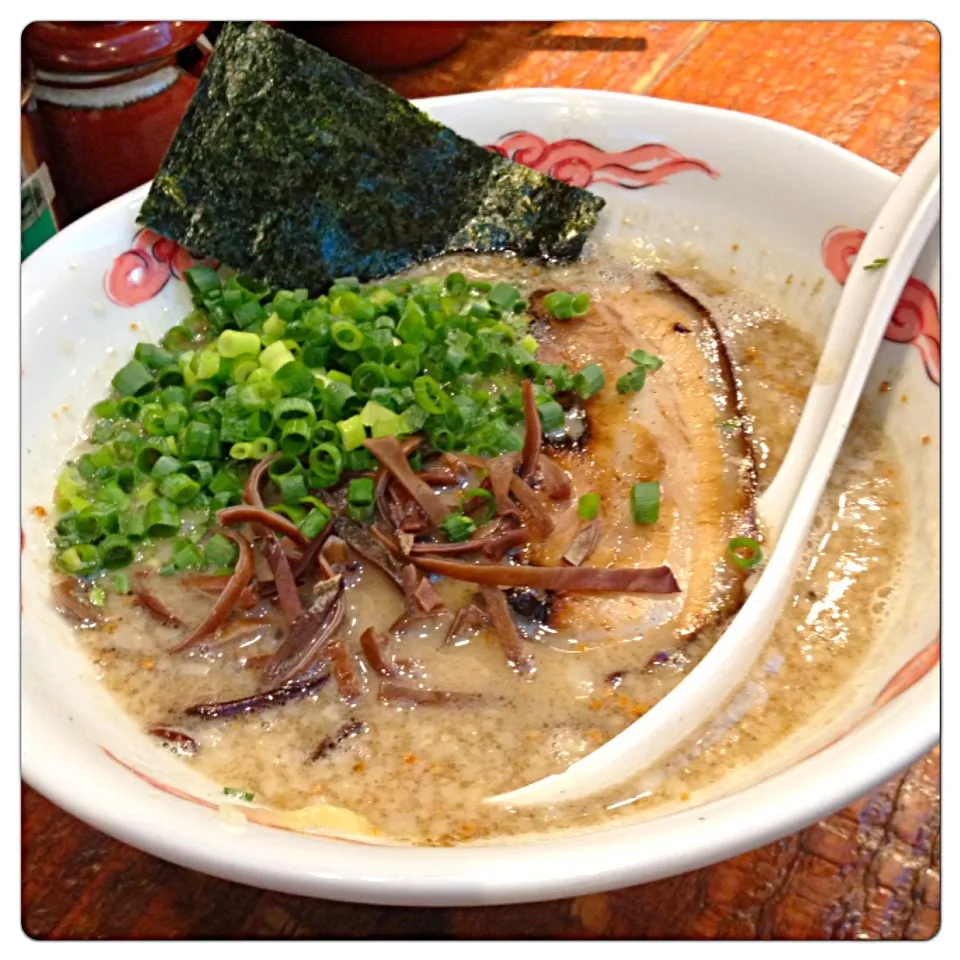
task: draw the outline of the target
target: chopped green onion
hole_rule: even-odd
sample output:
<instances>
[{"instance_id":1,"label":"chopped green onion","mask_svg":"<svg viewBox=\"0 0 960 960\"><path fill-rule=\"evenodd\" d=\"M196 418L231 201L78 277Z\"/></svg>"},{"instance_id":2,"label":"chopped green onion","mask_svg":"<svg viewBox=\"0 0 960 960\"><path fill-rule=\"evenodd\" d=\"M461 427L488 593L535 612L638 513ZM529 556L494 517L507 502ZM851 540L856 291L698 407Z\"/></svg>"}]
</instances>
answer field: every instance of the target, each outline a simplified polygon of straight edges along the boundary
<instances>
[{"instance_id":1,"label":"chopped green onion","mask_svg":"<svg viewBox=\"0 0 960 960\"><path fill-rule=\"evenodd\" d=\"M355 473L361 473L375 469L378 465L376 459L363 447L344 453L344 468L346 472Z\"/></svg>"},{"instance_id":2,"label":"chopped green onion","mask_svg":"<svg viewBox=\"0 0 960 960\"><path fill-rule=\"evenodd\" d=\"M180 518L177 506L168 499L157 498L148 502L145 512L145 532L149 537L161 538L174 536L180 529Z\"/></svg>"},{"instance_id":3,"label":"chopped green onion","mask_svg":"<svg viewBox=\"0 0 960 960\"><path fill-rule=\"evenodd\" d=\"M119 516L116 508L103 505L94 505L83 510L79 513L75 521L76 533L84 540L94 541L105 535L117 531L119 524Z\"/></svg>"},{"instance_id":4,"label":"chopped green onion","mask_svg":"<svg viewBox=\"0 0 960 960\"><path fill-rule=\"evenodd\" d=\"M135 457L134 464L136 470L142 474L146 474L150 473L155 465L164 454L164 449L159 443L153 442L149 442L140 448Z\"/></svg>"},{"instance_id":5,"label":"chopped green onion","mask_svg":"<svg viewBox=\"0 0 960 960\"><path fill-rule=\"evenodd\" d=\"M154 464L150 475L156 480L160 480L172 474L179 472L181 465L180 461L176 458L168 455L162 455Z\"/></svg>"},{"instance_id":6,"label":"chopped green onion","mask_svg":"<svg viewBox=\"0 0 960 960\"><path fill-rule=\"evenodd\" d=\"M640 390L644 386L647 372L653 372L660 369L663 365L663 360L641 349L637 349L627 354L628 358L636 364L635 368L622 376L617 381L618 394L623 395Z\"/></svg>"},{"instance_id":7,"label":"chopped green onion","mask_svg":"<svg viewBox=\"0 0 960 960\"><path fill-rule=\"evenodd\" d=\"M388 377L394 384L401 385L413 382L420 368L421 356L419 348L412 344L399 344L389 351L385 359L387 364L385 371Z\"/></svg>"},{"instance_id":8,"label":"chopped green onion","mask_svg":"<svg viewBox=\"0 0 960 960\"><path fill-rule=\"evenodd\" d=\"M166 427L166 414L161 404L157 403L149 403L142 406L140 413L140 420L147 433L152 436L163 436L167 434Z\"/></svg>"},{"instance_id":9,"label":"chopped green onion","mask_svg":"<svg viewBox=\"0 0 960 960\"><path fill-rule=\"evenodd\" d=\"M82 576L94 571L97 567L99 554L97 548L91 544L77 544L60 552L57 559L58 564L66 573Z\"/></svg>"},{"instance_id":10,"label":"chopped green onion","mask_svg":"<svg viewBox=\"0 0 960 960\"><path fill-rule=\"evenodd\" d=\"M371 427L384 420L390 420L396 417L395 413L376 401L370 400L364 406L359 415L361 422L364 426Z\"/></svg>"},{"instance_id":11,"label":"chopped green onion","mask_svg":"<svg viewBox=\"0 0 960 960\"><path fill-rule=\"evenodd\" d=\"M332 381L336 381L349 387L351 383L351 378L349 374L339 370L331 369L327 374L328 379Z\"/></svg>"},{"instance_id":12,"label":"chopped green onion","mask_svg":"<svg viewBox=\"0 0 960 960\"><path fill-rule=\"evenodd\" d=\"M283 452L294 456L298 456L306 452L310 445L312 434L312 427L307 419L287 420L282 423L279 445Z\"/></svg>"},{"instance_id":13,"label":"chopped green onion","mask_svg":"<svg viewBox=\"0 0 960 960\"><path fill-rule=\"evenodd\" d=\"M146 481L136 488L133 494L133 499L139 503L146 503L155 496L156 489L155 484L151 481Z\"/></svg>"},{"instance_id":14,"label":"chopped green onion","mask_svg":"<svg viewBox=\"0 0 960 960\"><path fill-rule=\"evenodd\" d=\"M196 300L203 302L213 293L221 290L222 285L220 279L215 270L205 265L190 268L184 271L184 276L188 285Z\"/></svg>"},{"instance_id":15,"label":"chopped green onion","mask_svg":"<svg viewBox=\"0 0 960 960\"><path fill-rule=\"evenodd\" d=\"M415 301L409 301L396 329L397 336L406 343L417 344L424 341L427 329L425 313Z\"/></svg>"},{"instance_id":16,"label":"chopped green onion","mask_svg":"<svg viewBox=\"0 0 960 960\"><path fill-rule=\"evenodd\" d=\"M351 451L361 446L366 439L366 434L364 426L359 415L338 422L337 426L340 433L342 444L346 451Z\"/></svg>"},{"instance_id":17,"label":"chopped green onion","mask_svg":"<svg viewBox=\"0 0 960 960\"><path fill-rule=\"evenodd\" d=\"M121 534L112 534L102 541L99 548L99 563L105 569L117 569L128 566L135 561L135 551L127 538Z\"/></svg>"},{"instance_id":18,"label":"chopped green onion","mask_svg":"<svg viewBox=\"0 0 960 960\"><path fill-rule=\"evenodd\" d=\"M125 512L119 516L119 532L123 534L130 539L142 539L145 535L145 518L143 514L137 513Z\"/></svg>"},{"instance_id":19,"label":"chopped green onion","mask_svg":"<svg viewBox=\"0 0 960 960\"><path fill-rule=\"evenodd\" d=\"M178 432L187 425L189 419L189 412L183 404L177 403L169 406L163 420L165 434L170 435Z\"/></svg>"},{"instance_id":20,"label":"chopped green onion","mask_svg":"<svg viewBox=\"0 0 960 960\"><path fill-rule=\"evenodd\" d=\"M239 460L254 459L253 452L253 447L251 443L247 442L237 442L232 445L229 451L229 455L232 459Z\"/></svg>"},{"instance_id":21,"label":"chopped green onion","mask_svg":"<svg viewBox=\"0 0 960 960\"><path fill-rule=\"evenodd\" d=\"M641 349L637 349L627 354L627 357L637 365L651 372L658 370L663 366L664 360Z\"/></svg>"},{"instance_id":22,"label":"chopped green onion","mask_svg":"<svg viewBox=\"0 0 960 960\"><path fill-rule=\"evenodd\" d=\"M113 578L113 587L115 591L120 594L130 594L130 585L129 576L124 573L118 573Z\"/></svg>"},{"instance_id":23,"label":"chopped green onion","mask_svg":"<svg viewBox=\"0 0 960 960\"><path fill-rule=\"evenodd\" d=\"M236 562L239 552L237 545L231 540L217 532L206 541L203 550L207 565L219 568L228 567L232 568Z\"/></svg>"},{"instance_id":24,"label":"chopped green onion","mask_svg":"<svg viewBox=\"0 0 960 960\"><path fill-rule=\"evenodd\" d=\"M197 356L193 369L198 380L207 380L215 376L220 372L221 366L221 358L215 347L212 346L205 349Z\"/></svg>"},{"instance_id":25,"label":"chopped green onion","mask_svg":"<svg viewBox=\"0 0 960 960\"><path fill-rule=\"evenodd\" d=\"M286 364L295 361L294 356L282 341L277 340L265 348L259 355L259 362L261 367L273 375Z\"/></svg>"},{"instance_id":26,"label":"chopped green onion","mask_svg":"<svg viewBox=\"0 0 960 960\"><path fill-rule=\"evenodd\" d=\"M232 787L224 787L223 792L225 795L239 799L245 802L252 802L256 796L253 793Z\"/></svg>"},{"instance_id":27,"label":"chopped green onion","mask_svg":"<svg viewBox=\"0 0 960 960\"><path fill-rule=\"evenodd\" d=\"M278 446L276 441L270 437L256 437L249 445L249 459L262 460L276 452Z\"/></svg>"},{"instance_id":28,"label":"chopped green onion","mask_svg":"<svg viewBox=\"0 0 960 960\"><path fill-rule=\"evenodd\" d=\"M574 377L573 388L582 399L588 399L600 391L605 386L605 375L603 370L598 364L591 364L581 369Z\"/></svg>"},{"instance_id":29,"label":"chopped green onion","mask_svg":"<svg viewBox=\"0 0 960 960\"><path fill-rule=\"evenodd\" d=\"M265 317L265 312L261 304L255 301L249 301L235 310L233 314L236 321L241 328L247 328L260 321Z\"/></svg>"},{"instance_id":30,"label":"chopped green onion","mask_svg":"<svg viewBox=\"0 0 960 960\"><path fill-rule=\"evenodd\" d=\"M179 571L202 568L205 564L204 557L199 548L189 538L178 538L173 544L171 556L174 567Z\"/></svg>"},{"instance_id":31,"label":"chopped green onion","mask_svg":"<svg viewBox=\"0 0 960 960\"><path fill-rule=\"evenodd\" d=\"M103 587L98 585L91 588L88 594L88 598L91 603L101 608L105 606L106 599L106 595Z\"/></svg>"},{"instance_id":32,"label":"chopped green onion","mask_svg":"<svg viewBox=\"0 0 960 960\"><path fill-rule=\"evenodd\" d=\"M319 505L308 513L306 517L299 523L300 530L308 539L312 539L317 536L330 520L332 515L331 511L325 504L319 503ZM304 498L304 502L311 500L315 498Z\"/></svg>"},{"instance_id":33,"label":"chopped green onion","mask_svg":"<svg viewBox=\"0 0 960 960\"><path fill-rule=\"evenodd\" d=\"M273 378L275 382L281 389L283 393L289 396L306 396L313 392L315 384L314 374L305 364L296 359L285 364L276 371Z\"/></svg>"},{"instance_id":34,"label":"chopped green onion","mask_svg":"<svg viewBox=\"0 0 960 960\"><path fill-rule=\"evenodd\" d=\"M107 420L111 419L117 415L117 402L112 399L107 399L94 405L93 410L94 414L98 417Z\"/></svg>"},{"instance_id":35,"label":"chopped green onion","mask_svg":"<svg viewBox=\"0 0 960 960\"><path fill-rule=\"evenodd\" d=\"M462 511L473 501L480 500L484 501L484 515L475 521L481 525L491 520L494 516L496 512L496 502L492 493L486 489L480 488L472 488L466 490L462 493L460 499Z\"/></svg>"},{"instance_id":36,"label":"chopped green onion","mask_svg":"<svg viewBox=\"0 0 960 960\"><path fill-rule=\"evenodd\" d=\"M122 492L129 495L133 492L136 480L136 472L133 467L126 466L117 471L117 485Z\"/></svg>"},{"instance_id":37,"label":"chopped green onion","mask_svg":"<svg viewBox=\"0 0 960 960\"><path fill-rule=\"evenodd\" d=\"M307 511L301 504L295 504L279 503L270 508L272 511L287 517L295 524L299 526L300 522L305 519Z\"/></svg>"},{"instance_id":38,"label":"chopped green onion","mask_svg":"<svg viewBox=\"0 0 960 960\"><path fill-rule=\"evenodd\" d=\"M442 426L436 426L428 428L427 433L430 444L434 449L440 452L447 452L453 450L457 445L458 439L455 433L451 430Z\"/></svg>"},{"instance_id":39,"label":"chopped green onion","mask_svg":"<svg viewBox=\"0 0 960 960\"><path fill-rule=\"evenodd\" d=\"M760 544L753 538L743 536L731 539L728 544L728 553L736 565L745 570L750 570L762 561L763 556Z\"/></svg>"},{"instance_id":40,"label":"chopped green onion","mask_svg":"<svg viewBox=\"0 0 960 960\"><path fill-rule=\"evenodd\" d=\"M348 504L347 509L348 516L355 521L361 523L366 523L373 519L375 512L375 508L374 504L362 505Z\"/></svg>"},{"instance_id":41,"label":"chopped green onion","mask_svg":"<svg viewBox=\"0 0 960 960\"><path fill-rule=\"evenodd\" d=\"M543 304L547 311L558 319L567 320L585 315L589 307L590 299L588 295L582 294L575 296L563 291L558 290L546 295L543 299Z\"/></svg>"},{"instance_id":42,"label":"chopped green onion","mask_svg":"<svg viewBox=\"0 0 960 960\"><path fill-rule=\"evenodd\" d=\"M393 436L406 432L406 423L399 415L371 399L361 411L359 415L362 424L371 428L372 437Z\"/></svg>"},{"instance_id":43,"label":"chopped green onion","mask_svg":"<svg viewBox=\"0 0 960 960\"><path fill-rule=\"evenodd\" d=\"M209 483L209 488L212 493L235 492L242 490L243 486L242 482L234 473L227 469L221 468Z\"/></svg>"},{"instance_id":44,"label":"chopped green onion","mask_svg":"<svg viewBox=\"0 0 960 960\"><path fill-rule=\"evenodd\" d=\"M276 313L272 313L266 320L263 325L263 332L274 339L281 337L286 329L287 323Z\"/></svg>"},{"instance_id":45,"label":"chopped green onion","mask_svg":"<svg viewBox=\"0 0 960 960\"><path fill-rule=\"evenodd\" d=\"M180 449L183 456L194 460L205 457L210 447L210 443L213 432L212 427L206 423L193 420L186 425L180 444Z\"/></svg>"},{"instance_id":46,"label":"chopped green onion","mask_svg":"<svg viewBox=\"0 0 960 960\"><path fill-rule=\"evenodd\" d=\"M148 369L136 360L132 360L119 370L111 382L114 389L122 396L134 396L145 392L153 383L153 377Z\"/></svg>"},{"instance_id":47,"label":"chopped green onion","mask_svg":"<svg viewBox=\"0 0 960 960\"><path fill-rule=\"evenodd\" d=\"M246 382L253 373L260 369L258 361L253 359L245 358L237 361L232 367L231 376L232 380L237 384Z\"/></svg>"},{"instance_id":48,"label":"chopped green onion","mask_svg":"<svg viewBox=\"0 0 960 960\"><path fill-rule=\"evenodd\" d=\"M346 351L358 351L364 342L364 335L351 320L341 319L334 322L331 326L331 337L336 345Z\"/></svg>"},{"instance_id":49,"label":"chopped green onion","mask_svg":"<svg viewBox=\"0 0 960 960\"><path fill-rule=\"evenodd\" d=\"M450 512L440 524L439 528L451 542L460 542L468 540L476 529L476 524L473 519L460 512Z\"/></svg>"},{"instance_id":50,"label":"chopped green onion","mask_svg":"<svg viewBox=\"0 0 960 960\"><path fill-rule=\"evenodd\" d=\"M356 478L351 480L348 487L348 503L357 506L366 506L374 503L374 484L372 479L364 477L365 478Z\"/></svg>"},{"instance_id":51,"label":"chopped green onion","mask_svg":"<svg viewBox=\"0 0 960 960\"><path fill-rule=\"evenodd\" d=\"M624 395L638 391L645 385L646 371L645 367L637 367L617 379L616 386L619 395Z\"/></svg>"},{"instance_id":52,"label":"chopped green onion","mask_svg":"<svg viewBox=\"0 0 960 960\"><path fill-rule=\"evenodd\" d=\"M661 500L660 482L655 482L636 483L631 487L630 500L631 510L634 522L638 524L646 524L655 523L659 519Z\"/></svg>"},{"instance_id":53,"label":"chopped green onion","mask_svg":"<svg viewBox=\"0 0 960 960\"><path fill-rule=\"evenodd\" d=\"M271 462L268 471L270 478L275 480L281 477L300 475L303 471L303 467L297 457L289 455L281 455Z\"/></svg>"},{"instance_id":54,"label":"chopped green onion","mask_svg":"<svg viewBox=\"0 0 960 960\"><path fill-rule=\"evenodd\" d=\"M308 493L305 479L302 474L291 474L274 478L274 482L279 490L281 495L282 502L286 504L295 504L300 502Z\"/></svg>"},{"instance_id":55,"label":"chopped green onion","mask_svg":"<svg viewBox=\"0 0 960 960\"><path fill-rule=\"evenodd\" d=\"M129 396L121 398L117 405L117 411L119 415L129 420L136 420L140 415L142 404L136 397Z\"/></svg>"},{"instance_id":56,"label":"chopped green onion","mask_svg":"<svg viewBox=\"0 0 960 960\"><path fill-rule=\"evenodd\" d=\"M219 511L229 506L240 504L242 501L242 494L238 491L229 491L214 494L211 498L208 509L211 516L215 516Z\"/></svg>"},{"instance_id":57,"label":"chopped green onion","mask_svg":"<svg viewBox=\"0 0 960 960\"><path fill-rule=\"evenodd\" d=\"M340 448L331 443L322 443L313 448L309 455L308 462L310 471L320 487L331 487L338 481L344 466L344 458Z\"/></svg>"},{"instance_id":58,"label":"chopped green onion","mask_svg":"<svg viewBox=\"0 0 960 960\"><path fill-rule=\"evenodd\" d=\"M312 426L316 421L316 411L314 405L308 400L301 397L284 397L276 402L273 409L273 419L278 423L288 420L298 420L307 419Z\"/></svg>"},{"instance_id":59,"label":"chopped green onion","mask_svg":"<svg viewBox=\"0 0 960 960\"><path fill-rule=\"evenodd\" d=\"M389 380L381 364L372 361L359 364L353 372L351 383L357 394L362 397L369 397L376 388L385 386Z\"/></svg>"},{"instance_id":60,"label":"chopped green onion","mask_svg":"<svg viewBox=\"0 0 960 960\"><path fill-rule=\"evenodd\" d=\"M161 391L161 403L168 408L174 404L186 405L190 399L191 392L182 386L169 386Z\"/></svg>"},{"instance_id":61,"label":"chopped green onion","mask_svg":"<svg viewBox=\"0 0 960 960\"><path fill-rule=\"evenodd\" d=\"M451 295L455 296L459 296L465 291L467 282L465 276L459 272L453 272L447 276L444 282L444 286Z\"/></svg>"},{"instance_id":62,"label":"chopped green onion","mask_svg":"<svg viewBox=\"0 0 960 960\"><path fill-rule=\"evenodd\" d=\"M598 516L601 499L598 493L591 492L581 496L578 501L578 515L585 520L592 520Z\"/></svg>"},{"instance_id":63,"label":"chopped green onion","mask_svg":"<svg viewBox=\"0 0 960 960\"><path fill-rule=\"evenodd\" d=\"M262 348L260 337L256 333L231 330L223 330L217 339L216 348L221 357L228 358L234 358L246 355L259 355Z\"/></svg>"},{"instance_id":64,"label":"chopped green onion","mask_svg":"<svg viewBox=\"0 0 960 960\"><path fill-rule=\"evenodd\" d=\"M544 432L549 433L562 429L565 422L565 414L563 408L555 401L551 400L537 405Z\"/></svg>"},{"instance_id":65,"label":"chopped green onion","mask_svg":"<svg viewBox=\"0 0 960 960\"><path fill-rule=\"evenodd\" d=\"M876 258L870 263L864 266L863 270L872 271L883 268L888 264L889 260L888 258Z\"/></svg>"},{"instance_id":66,"label":"chopped green onion","mask_svg":"<svg viewBox=\"0 0 960 960\"><path fill-rule=\"evenodd\" d=\"M413 383L415 399L419 406L428 413L437 415L445 413L450 403L448 396L432 376L418 376Z\"/></svg>"},{"instance_id":67,"label":"chopped green onion","mask_svg":"<svg viewBox=\"0 0 960 960\"><path fill-rule=\"evenodd\" d=\"M515 286L509 284L501 283L493 287L488 296L489 301L505 310L511 310L517 302L521 299L519 291Z\"/></svg>"},{"instance_id":68,"label":"chopped green onion","mask_svg":"<svg viewBox=\"0 0 960 960\"><path fill-rule=\"evenodd\" d=\"M183 473L173 473L163 478L158 489L162 496L181 506L185 505L195 499L200 490L200 484Z\"/></svg>"},{"instance_id":69,"label":"chopped green onion","mask_svg":"<svg viewBox=\"0 0 960 960\"><path fill-rule=\"evenodd\" d=\"M315 425L313 431L313 439L315 443L334 443L339 442L340 435L338 430L336 424L328 420L320 420Z\"/></svg>"}]
</instances>

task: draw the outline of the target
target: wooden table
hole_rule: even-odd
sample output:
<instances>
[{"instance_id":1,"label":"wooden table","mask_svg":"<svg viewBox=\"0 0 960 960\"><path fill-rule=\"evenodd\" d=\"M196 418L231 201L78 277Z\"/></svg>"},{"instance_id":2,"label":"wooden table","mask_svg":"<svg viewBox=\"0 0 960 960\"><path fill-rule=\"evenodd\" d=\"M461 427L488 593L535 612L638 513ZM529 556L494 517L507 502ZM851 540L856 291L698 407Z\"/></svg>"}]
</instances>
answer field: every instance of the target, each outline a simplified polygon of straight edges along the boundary
<instances>
[{"instance_id":1,"label":"wooden table","mask_svg":"<svg viewBox=\"0 0 960 960\"><path fill-rule=\"evenodd\" d=\"M800 833L721 864L670 879L610 893L531 905L469 909L407 909L348 905L264 892L172 866L98 833L25 788L23 798L23 927L30 936L43 938L518 937L925 939L939 927L939 750L935 751L854 805ZM939 36L930 24L845 23L574 22L558 24L493 24L479 28L464 49L436 65L382 78L409 98L502 87L560 86L616 90L724 107L775 119L817 134L894 171L901 171L939 122Z\"/></svg>"}]
</instances>

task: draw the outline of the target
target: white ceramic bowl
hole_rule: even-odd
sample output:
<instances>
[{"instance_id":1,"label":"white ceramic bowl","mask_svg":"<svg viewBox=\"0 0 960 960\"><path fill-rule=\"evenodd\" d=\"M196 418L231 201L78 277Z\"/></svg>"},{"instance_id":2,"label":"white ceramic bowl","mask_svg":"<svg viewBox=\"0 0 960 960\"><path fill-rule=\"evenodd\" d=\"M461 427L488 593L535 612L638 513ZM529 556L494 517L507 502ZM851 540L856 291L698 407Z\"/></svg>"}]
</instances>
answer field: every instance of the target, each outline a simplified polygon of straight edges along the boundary
<instances>
[{"instance_id":1,"label":"white ceramic bowl","mask_svg":"<svg viewBox=\"0 0 960 960\"><path fill-rule=\"evenodd\" d=\"M22 753L24 778L54 802L109 834L171 861L253 885L334 899L410 905L464 905L527 901L586 893L660 878L735 855L803 827L858 797L923 754L939 734L938 604L939 458L939 248L931 242L890 328L876 365L871 395L881 379L895 384L883 403L889 433L898 447L912 495L900 608L855 681L832 706L773 755L655 818L575 836L447 849L367 845L285 831L253 823L233 829L216 818L219 789L149 742L92 678L92 669L51 607L44 524L28 508L49 502L58 467L75 439L84 414L140 338L157 336L186 313L190 298L177 276L187 254L138 234L134 219L146 187L115 200L64 230L22 265L23 576ZM804 327L820 332L831 316L852 251L894 183L893 175L835 146L780 124L730 112L626 95L565 90L526 90L482 93L424 101L426 111L481 144L498 145L516 159L595 190L609 199L601 229L676 245L721 273L735 266L739 282L773 299Z\"/></svg>"}]
</instances>

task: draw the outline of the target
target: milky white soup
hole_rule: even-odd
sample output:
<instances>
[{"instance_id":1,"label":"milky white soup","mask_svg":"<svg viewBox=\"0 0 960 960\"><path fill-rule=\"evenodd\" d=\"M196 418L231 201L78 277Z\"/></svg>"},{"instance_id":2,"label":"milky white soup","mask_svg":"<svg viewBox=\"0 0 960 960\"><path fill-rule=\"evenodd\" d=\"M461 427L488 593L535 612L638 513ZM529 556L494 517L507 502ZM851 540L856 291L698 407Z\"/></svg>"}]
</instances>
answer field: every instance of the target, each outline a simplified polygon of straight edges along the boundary
<instances>
[{"instance_id":1,"label":"milky white soup","mask_svg":"<svg viewBox=\"0 0 960 960\"><path fill-rule=\"evenodd\" d=\"M762 693L742 717L721 722L709 746L666 768L659 784L633 800L634 786L554 808L507 810L481 801L564 769L630 725L694 669L742 601L744 572L710 552L717 543L752 530L751 502L775 474L796 425L817 358L816 343L773 310L731 290L714 316L738 389L742 416L717 414L707 393L722 389L719 358L678 344L696 333L691 305L660 287L651 274L625 265L608 253L571 266L545 268L502 258L447 258L425 271L516 283L525 295L555 288L592 294L589 316L536 332L542 349L557 352L577 368L594 361L616 368L629 348L650 341L668 357L632 402L618 406L610 372L604 390L586 403L586 429L577 444L545 449L574 484L569 502L549 505L556 527L577 531L576 498L593 490L602 494L603 534L589 565L649 567L669 561L682 588L675 597L604 594L526 598L512 608L534 671L511 668L494 630L482 623L445 641L455 609L476 599L477 586L434 577L443 612L403 623L389 642L389 655L404 686L463 694L446 702L414 704L377 699L381 681L358 642L368 626L384 635L407 608L401 592L376 566L353 558L344 595L345 614L337 634L339 664L354 674L355 696L346 698L332 675L309 695L266 709L220 719L185 715L188 706L248 697L261 688L260 671L283 640L279 620L243 625L217 643L173 654L186 630L163 624L129 596L108 595L105 625L74 632L96 666L97 676L145 730L176 731L182 741L156 738L158 750L178 749L184 763L260 805L291 811L325 802L360 814L375 833L390 840L435 845L577 828L644 813L660 802L681 799L766 753L821 709L854 674L869 653L897 584L897 544L904 540L906 504L901 471L880 427L860 412L829 484L791 599L762 659ZM150 561L133 570L185 625L199 623L215 598L157 573ZM630 517L629 488L637 480L660 481L664 495L660 522L638 526ZM535 563L560 564L541 544L525 555Z\"/></svg>"}]
</instances>

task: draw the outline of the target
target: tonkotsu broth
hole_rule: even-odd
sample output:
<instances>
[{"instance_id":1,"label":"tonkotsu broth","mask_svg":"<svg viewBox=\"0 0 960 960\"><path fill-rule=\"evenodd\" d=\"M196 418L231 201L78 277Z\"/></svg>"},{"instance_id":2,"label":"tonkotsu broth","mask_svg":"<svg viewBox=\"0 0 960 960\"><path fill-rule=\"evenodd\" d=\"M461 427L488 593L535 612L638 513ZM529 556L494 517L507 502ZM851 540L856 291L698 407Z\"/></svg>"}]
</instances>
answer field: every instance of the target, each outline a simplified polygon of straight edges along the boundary
<instances>
[{"instance_id":1,"label":"tonkotsu broth","mask_svg":"<svg viewBox=\"0 0 960 960\"><path fill-rule=\"evenodd\" d=\"M524 680L506 665L502 649L488 633L475 633L441 647L449 620L407 631L391 644L393 656L414 661L406 677L427 687L483 694L475 704L401 707L376 700L378 678L355 656L364 694L355 707L342 703L332 682L307 699L232 720L185 719L183 709L198 702L233 699L255 693L260 674L247 663L277 648L269 628L238 645L186 654L170 654L184 630L161 626L123 596L110 596L107 611L114 624L76 632L97 666L100 678L145 729L168 724L191 735L201 747L187 762L219 784L252 792L257 803L289 810L324 802L348 808L366 817L383 836L403 841L444 845L493 836L582 827L680 798L760 756L819 710L849 680L868 651L896 587L896 546L905 532L905 494L898 466L881 430L860 413L823 501L810 548L800 567L794 596L754 674L765 691L739 721L720 722L711 745L663 768L661 782L629 803L636 789L626 786L605 796L548 810L509 811L480 801L559 771L614 735L663 696L695 666L721 629L703 632L676 657L647 669L651 651L640 639L585 648L573 636L542 634L528 646L538 665L535 680ZM785 453L816 363L816 344L773 311L737 294L727 294L718 318L746 401L761 490ZM503 258L446 258L420 273L459 270L469 277L515 282L526 293L552 285L602 296L647 286L647 274L607 251L571 266L546 268ZM346 594L347 612L341 633L353 653L365 626L385 630L404 609L398 593L377 569L365 569ZM151 578L151 589L187 623L199 622L212 600L160 576ZM352 720L367 726L319 760L310 760L320 742ZM438 592L453 607L474 591L473 586L439 580Z\"/></svg>"}]
</instances>

